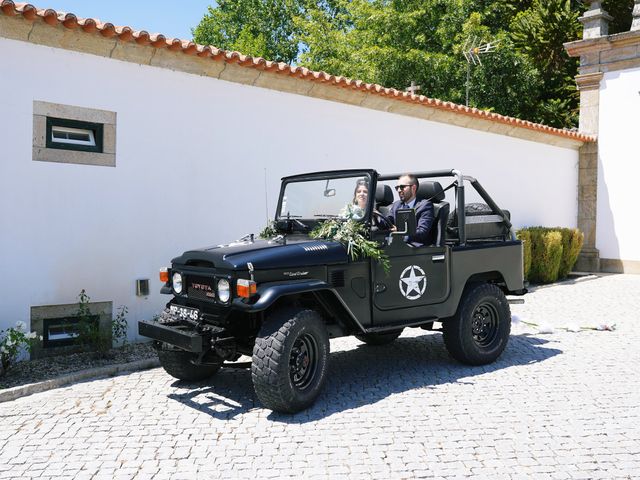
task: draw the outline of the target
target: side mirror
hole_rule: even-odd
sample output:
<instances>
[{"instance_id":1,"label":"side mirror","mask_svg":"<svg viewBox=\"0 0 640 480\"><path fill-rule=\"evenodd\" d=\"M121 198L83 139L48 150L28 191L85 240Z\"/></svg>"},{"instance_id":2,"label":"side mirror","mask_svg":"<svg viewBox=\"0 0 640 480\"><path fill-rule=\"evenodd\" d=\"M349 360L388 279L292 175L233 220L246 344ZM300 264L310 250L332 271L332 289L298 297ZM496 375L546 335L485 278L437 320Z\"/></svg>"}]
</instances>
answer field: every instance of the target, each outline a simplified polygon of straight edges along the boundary
<instances>
[{"instance_id":1,"label":"side mirror","mask_svg":"<svg viewBox=\"0 0 640 480\"><path fill-rule=\"evenodd\" d=\"M416 217L414 209L401 209L396 212L396 225L397 231L390 234L396 236L400 235L403 236L414 235L416 232Z\"/></svg>"},{"instance_id":2,"label":"side mirror","mask_svg":"<svg viewBox=\"0 0 640 480\"><path fill-rule=\"evenodd\" d=\"M416 217L414 209L401 209L396 212L396 224L398 230L398 234L410 235L414 235L416 232Z\"/></svg>"}]
</instances>

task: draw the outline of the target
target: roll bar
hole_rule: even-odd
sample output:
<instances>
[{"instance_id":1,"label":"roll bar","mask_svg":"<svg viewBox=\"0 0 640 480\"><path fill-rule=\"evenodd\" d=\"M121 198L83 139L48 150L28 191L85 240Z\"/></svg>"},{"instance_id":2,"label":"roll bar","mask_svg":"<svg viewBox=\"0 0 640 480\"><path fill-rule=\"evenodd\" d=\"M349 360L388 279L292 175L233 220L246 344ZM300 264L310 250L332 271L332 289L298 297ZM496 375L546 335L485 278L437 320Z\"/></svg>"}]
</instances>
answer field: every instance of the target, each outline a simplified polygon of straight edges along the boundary
<instances>
[{"instance_id":1,"label":"roll bar","mask_svg":"<svg viewBox=\"0 0 640 480\"><path fill-rule=\"evenodd\" d=\"M511 222L501 208L495 202L488 193L474 177L469 176L465 176L458 170L452 169L450 170L438 170L412 173L418 178L451 177L455 177L457 204L456 209L457 213L458 235L460 245L466 245L466 236L464 180L468 181L491 209L494 214L500 215L505 226L509 229L512 239L516 239L513 231ZM378 176L378 181L387 181L397 179L405 173L387 174Z\"/></svg>"}]
</instances>

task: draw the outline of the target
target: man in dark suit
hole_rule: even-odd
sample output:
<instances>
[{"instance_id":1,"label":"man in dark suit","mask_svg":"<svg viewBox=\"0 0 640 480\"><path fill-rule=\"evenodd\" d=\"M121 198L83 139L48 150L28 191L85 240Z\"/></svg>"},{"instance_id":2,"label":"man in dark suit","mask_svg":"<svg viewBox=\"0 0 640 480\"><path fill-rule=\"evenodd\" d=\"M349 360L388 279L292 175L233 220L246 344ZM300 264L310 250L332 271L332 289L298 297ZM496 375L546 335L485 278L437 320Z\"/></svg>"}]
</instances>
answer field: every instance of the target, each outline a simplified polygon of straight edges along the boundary
<instances>
[{"instance_id":1,"label":"man in dark suit","mask_svg":"<svg viewBox=\"0 0 640 480\"><path fill-rule=\"evenodd\" d=\"M404 240L414 246L422 246L428 243L429 239L429 232L432 226L434 219L434 211L433 204L427 200L417 200L416 195L419 183L417 178L411 174L404 174L398 179L398 183L395 188L398 193L399 200L393 203L386 218L389 222L393 224L392 231L396 231L396 212L401 209L412 208L415 210L416 218L416 231L415 235L405 236Z\"/></svg>"}]
</instances>

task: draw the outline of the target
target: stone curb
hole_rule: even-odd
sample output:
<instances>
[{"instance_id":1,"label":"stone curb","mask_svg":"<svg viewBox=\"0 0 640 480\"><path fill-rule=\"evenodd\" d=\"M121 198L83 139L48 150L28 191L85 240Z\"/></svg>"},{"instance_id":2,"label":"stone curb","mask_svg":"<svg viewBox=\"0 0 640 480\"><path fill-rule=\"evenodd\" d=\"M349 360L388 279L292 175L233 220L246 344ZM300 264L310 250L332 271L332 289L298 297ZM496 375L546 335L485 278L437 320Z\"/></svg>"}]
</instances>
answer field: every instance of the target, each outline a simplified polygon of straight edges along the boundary
<instances>
[{"instance_id":1,"label":"stone curb","mask_svg":"<svg viewBox=\"0 0 640 480\"><path fill-rule=\"evenodd\" d=\"M144 370L160 366L158 358L150 358L122 364L111 365L80 371L65 375L50 380L14 387L0 391L0 403L10 401L33 394L42 392L79 382L91 379L97 379L116 375L120 373Z\"/></svg>"}]
</instances>

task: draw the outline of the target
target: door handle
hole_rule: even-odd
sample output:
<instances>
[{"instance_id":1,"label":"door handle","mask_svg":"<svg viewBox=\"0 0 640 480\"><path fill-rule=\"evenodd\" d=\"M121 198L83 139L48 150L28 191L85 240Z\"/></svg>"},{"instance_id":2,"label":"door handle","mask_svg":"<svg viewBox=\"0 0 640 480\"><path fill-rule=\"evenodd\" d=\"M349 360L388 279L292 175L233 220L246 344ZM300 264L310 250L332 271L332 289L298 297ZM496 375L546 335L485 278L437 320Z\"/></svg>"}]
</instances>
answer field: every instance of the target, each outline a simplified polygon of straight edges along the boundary
<instances>
[{"instance_id":1,"label":"door handle","mask_svg":"<svg viewBox=\"0 0 640 480\"><path fill-rule=\"evenodd\" d=\"M439 255L436 255L432 256L432 261L435 262L443 262L445 259L445 255L443 254Z\"/></svg>"}]
</instances>

